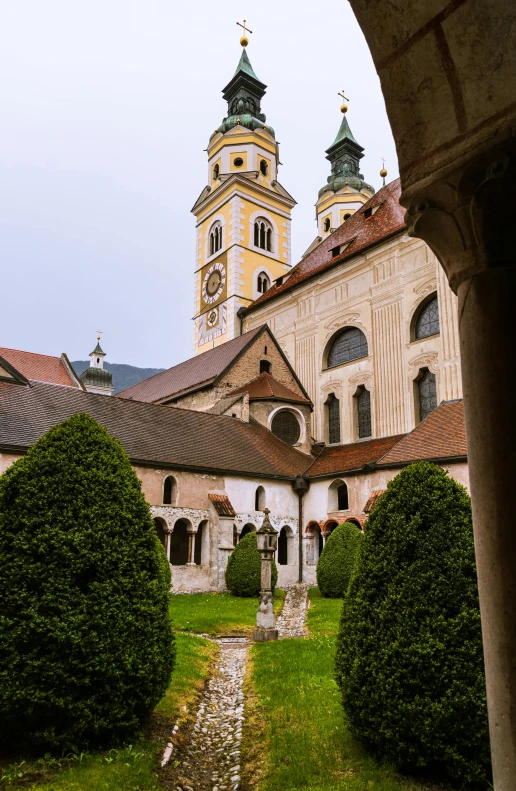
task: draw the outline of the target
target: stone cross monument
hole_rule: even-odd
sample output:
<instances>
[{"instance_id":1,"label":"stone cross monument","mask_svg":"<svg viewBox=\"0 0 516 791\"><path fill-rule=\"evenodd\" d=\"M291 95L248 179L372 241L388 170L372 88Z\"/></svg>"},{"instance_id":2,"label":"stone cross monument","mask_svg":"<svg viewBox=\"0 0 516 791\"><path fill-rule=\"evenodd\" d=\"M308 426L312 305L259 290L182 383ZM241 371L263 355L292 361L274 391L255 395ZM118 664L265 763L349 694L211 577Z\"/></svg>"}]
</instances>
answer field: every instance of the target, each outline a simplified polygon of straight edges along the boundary
<instances>
[{"instance_id":1,"label":"stone cross monument","mask_svg":"<svg viewBox=\"0 0 516 791\"><path fill-rule=\"evenodd\" d=\"M257 612L256 625L253 635L254 641L269 641L278 639L278 632L275 626L275 619L273 605L272 580L272 560L277 547L278 535L271 523L269 517L270 510L266 508L262 525L256 534L258 550L261 556L261 583L260 604Z\"/></svg>"}]
</instances>

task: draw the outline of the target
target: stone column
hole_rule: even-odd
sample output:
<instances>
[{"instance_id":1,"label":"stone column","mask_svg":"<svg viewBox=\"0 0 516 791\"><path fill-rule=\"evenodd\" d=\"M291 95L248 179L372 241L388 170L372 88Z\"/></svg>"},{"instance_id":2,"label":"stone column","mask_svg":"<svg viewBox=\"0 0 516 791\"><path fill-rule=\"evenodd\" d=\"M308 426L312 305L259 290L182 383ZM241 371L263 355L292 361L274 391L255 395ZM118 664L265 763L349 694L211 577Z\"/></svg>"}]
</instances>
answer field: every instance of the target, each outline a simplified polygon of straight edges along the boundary
<instances>
[{"instance_id":1,"label":"stone column","mask_svg":"<svg viewBox=\"0 0 516 791\"><path fill-rule=\"evenodd\" d=\"M516 539L514 490L516 479L516 252L515 232L516 182L516 143L514 139L501 144L459 168L424 186L416 185L402 194L402 204L408 208L406 218L410 233L425 240L437 255L459 300L459 328L470 479L484 649L491 746L495 791L513 791L516 787Z\"/></svg>"},{"instance_id":2,"label":"stone column","mask_svg":"<svg viewBox=\"0 0 516 791\"><path fill-rule=\"evenodd\" d=\"M188 539L188 561L186 565L190 566L195 565L195 538L197 531L197 527L191 526L187 527Z\"/></svg>"},{"instance_id":3,"label":"stone column","mask_svg":"<svg viewBox=\"0 0 516 791\"><path fill-rule=\"evenodd\" d=\"M225 517L219 516L219 532L218 555L218 573L217 586L219 590L226 590L225 573L229 557L233 551L233 531L234 517Z\"/></svg>"}]
</instances>

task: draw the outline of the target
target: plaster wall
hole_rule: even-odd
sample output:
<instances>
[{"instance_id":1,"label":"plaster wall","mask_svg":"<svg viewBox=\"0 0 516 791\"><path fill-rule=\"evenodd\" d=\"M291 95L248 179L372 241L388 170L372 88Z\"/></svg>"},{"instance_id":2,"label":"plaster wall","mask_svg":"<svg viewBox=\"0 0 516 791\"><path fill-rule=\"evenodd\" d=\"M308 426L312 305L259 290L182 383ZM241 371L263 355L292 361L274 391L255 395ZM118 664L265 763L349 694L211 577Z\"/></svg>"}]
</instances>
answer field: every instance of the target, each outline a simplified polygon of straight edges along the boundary
<instances>
[{"instance_id":1,"label":"plaster wall","mask_svg":"<svg viewBox=\"0 0 516 791\"><path fill-rule=\"evenodd\" d=\"M435 256L424 242L401 233L393 238L297 287L293 292L264 304L244 319L244 332L267 322L315 404L311 431L317 441L328 441L324 403L332 392L340 401L341 443L353 442L358 438L353 397L361 385L371 392L372 437L382 437L410 431L417 423L417 407L415 381L421 369L427 367L436 375L438 402L462 397L458 332L457 301ZM325 362L328 346L337 332L348 325L359 328L368 340L368 357L327 369ZM411 330L415 313L426 298L434 292L439 296L440 334L418 341L411 340Z\"/></svg>"},{"instance_id":2,"label":"plaster wall","mask_svg":"<svg viewBox=\"0 0 516 791\"><path fill-rule=\"evenodd\" d=\"M22 454L0 453L0 475L17 460L22 457Z\"/></svg>"},{"instance_id":3,"label":"plaster wall","mask_svg":"<svg viewBox=\"0 0 516 791\"><path fill-rule=\"evenodd\" d=\"M134 466L135 471L142 483L142 491L148 503L152 506L163 505L163 484L166 477L171 474L177 481L177 498L174 504L181 508L207 509L210 503L208 493L215 490L224 488L224 477L205 473L201 473L179 470Z\"/></svg>"}]
</instances>

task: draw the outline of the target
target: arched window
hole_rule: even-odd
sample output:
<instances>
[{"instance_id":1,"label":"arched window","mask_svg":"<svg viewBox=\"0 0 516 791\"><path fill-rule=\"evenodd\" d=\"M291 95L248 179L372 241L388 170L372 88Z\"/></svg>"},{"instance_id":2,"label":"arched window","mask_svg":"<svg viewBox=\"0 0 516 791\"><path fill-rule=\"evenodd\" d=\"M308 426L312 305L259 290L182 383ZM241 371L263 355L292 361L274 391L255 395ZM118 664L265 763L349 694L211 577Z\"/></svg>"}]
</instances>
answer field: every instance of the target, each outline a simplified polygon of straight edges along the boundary
<instances>
[{"instance_id":1,"label":"arched window","mask_svg":"<svg viewBox=\"0 0 516 791\"><path fill-rule=\"evenodd\" d=\"M207 523L201 523L199 526L194 538L194 561L196 565L200 565L204 561L203 554L203 548L205 525Z\"/></svg>"},{"instance_id":2,"label":"arched window","mask_svg":"<svg viewBox=\"0 0 516 791\"><path fill-rule=\"evenodd\" d=\"M217 252L222 248L222 226L220 222L215 222L210 230L210 255L213 255Z\"/></svg>"},{"instance_id":3,"label":"arched window","mask_svg":"<svg viewBox=\"0 0 516 791\"><path fill-rule=\"evenodd\" d=\"M291 411L283 410L276 413L272 419L271 428L272 433L289 445L295 445L299 440L301 431L299 423L295 415Z\"/></svg>"},{"instance_id":4,"label":"arched window","mask_svg":"<svg viewBox=\"0 0 516 791\"><path fill-rule=\"evenodd\" d=\"M262 511L265 509L266 505L265 490L263 486L259 486L256 490L255 495L255 511Z\"/></svg>"},{"instance_id":5,"label":"arched window","mask_svg":"<svg viewBox=\"0 0 516 791\"><path fill-rule=\"evenodd\" d=\"M286 525L281 528L278 538L278 542L277 559L278 565L285 565L289 564L293 561L294 543L294 534L292 530L289 526Z\"/></svg>"},{"instance_id":6,"label":"arched window","mask_svg":"<svg viewBox=\"0 0 516 791\"><path fill-rule=\"evenodd\" d=\"M263 249L272 253L272 227L266 219L262 218L258 218L255 222L254 227L254 246Z\"/></svg>"},{"instance_id":7,"label":"arched window","mask_svg":"<svg viewBox=\"0 0 516 791\"><path fill-rule=\"evenodd\" d=\"M355 396L356 401L356 405L358 436L359 439L369 437L372 435L371 417L371 410L370 393L364 386L360 386Z\"/></svg>"},{"instance_id":8,"label":"arched window","mask_svg":"<svg viewBox=\"0 0 516 791\"><path fill-rule=\"evenodd\" d=\"M346 484L342 483L337 490L337 496L338 510L340 511L349 510L348 493L348 488Z\"/></svg>"},{"instance_id":9,"label":"arched window","mask_svg":"<svg viewBox=\"0 0 516 791\"><path fill-rule=\"evenodd\" d=\"M324 226L324 231L327 232L329 231L331 227L331 223L330 218L325 218L323 228Z\"/></svg>"},{"instance_id":10,"label":"arched window","mask_svg":"<svg viewBox=\"0 0 516 791\"><path fill-rule=\"evenodd\" d=\"M268 174L268 164L266 160L262 159L260 162L260 171L263 176L267 176Z\"/></svg>"},{"instance_id":11,"label":"arched window","mask_svg":"<svg viewBox=\"0 0 516 791\"><path fill-rule=\"evenodd\" d=\"M170 535L170 563L173 565L186 565L188 562L188 552L189 544L187 526L186 520L180 519L175 524L172 532Z\"/></svg>"},{"instance_id":12,"label":"arched window","mask_svg":"<svg viewBox=\"0 0 516 791\"><path fill-rule=\"evenodd\" d=\"M259 293L265 293L269 290L270 286L270 282L268 277L263 271L258 275L257 282L257 289Z\"/></svg>"},{"instance_id":13,"label":"arched window","mask_svg":"<svg viewBox=\"0 0 516 791\"><path fill-rule=\"evenodd\" d=\"M350 213L346 213L344 216L344 221L348 220L352 215Z\"/></svg>"},{"instance_id":14,"label":"arched window","mask_svg":"<svg viewBox=\"0 0 516 791\"><path fill-rule=\"evenodd\" d=\"M265 372L269 374L271 373L271 369L272 367L270 362L266 360L260 360L260 373L261 373Z\"/></svg>"},{"instance_id":15,"label":"arched window","mask_svg":"<svg viewBox=\"0 0 516 791\"><path fill-rule=\"evenodd\" d=\"M213 170L213 178L214 180L218 179L220 172L220 168L218 163L214 165Z\"/></svg>"},{"instance_id":16,"label":"arched window","mask_svg":"<svg viewBox=\"0 0 516 791\"><path fill-rule=\"evenodd\" d=\"M326 402L328 426L328 440L329 444L336 444L340 443L340 403L338 398L331 392Z\"/></svg>"},{"instance_id":17,"label":"arched window","mask_svg":"<svg viewBox=\"0 0 516 791\"><path fill-rule=\"evenodd\" d=\"M421 370L417 383L418 398L419 404L419 418L422 422L437 406L437 399L436 378L434 374L426 368Z\"/></svg>"},{"instance_id":18,"label":"arched window","mask_svg":"<svg viewBox=\"0 0 516 791\"><path fill-rule=\"evenodd\" d=\"M328 368L368 356L368 346L366 337L360 329L353 327L349 327L342 330L332 341L328 352L327 363Z\"/></svg>"},{"instance_id":19,"label":"arched window","mask_svg":"<svg viewBox=\"0 0 516 791\"><path fill-rule=\"evenodd\" d=\"M175 505L177 497L177 482L173 476L167 476L164 481L163 486L163 505Z\"/></svg>"},{"instance_id":20,"label":"arched window","mask_svg":"<svg viewBox=\"0 0 516 791\"><path fill-rule=\"evenodd\" d=\"M344 511L349 509L348 488L345 482L341 479L336 479L328 486L328 505L327 509L328 513L333 513L337 511Z\"/></svg>"},{"instance_id":21,"label":"arched window","mask_svg":"<svg viewBox=\"0 0 516 791\"><path fill-rule=\"evenodd\" d=\"M439 333L440 331L438 302L437 295L435 295L421 307L416 317L414 325L414 340L422 339Z\"/></svg>"}]
</instances>

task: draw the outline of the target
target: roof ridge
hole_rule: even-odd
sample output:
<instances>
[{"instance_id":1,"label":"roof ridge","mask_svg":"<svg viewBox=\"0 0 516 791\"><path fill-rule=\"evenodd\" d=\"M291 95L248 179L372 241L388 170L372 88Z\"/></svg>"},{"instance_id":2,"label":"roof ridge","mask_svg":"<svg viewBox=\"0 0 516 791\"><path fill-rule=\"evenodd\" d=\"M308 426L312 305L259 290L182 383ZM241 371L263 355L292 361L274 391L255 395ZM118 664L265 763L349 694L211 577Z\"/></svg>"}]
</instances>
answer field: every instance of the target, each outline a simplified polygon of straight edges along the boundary
<instances>
[{"instance_id":1,"label":"roof ridge","mask_svg":"<svg viewBox=\"0 0 516 791\"><path fill-rule=\"evenodd\" d=\"M57 360L61 361L61 356L55 355L51 355L43 353L33 352L28 351L19 349L15 349L10 347L0 347L0 355L2 351L11 351L35 356L46 357L53 359L57 359Z\"/></svg>"}]
</instances>

